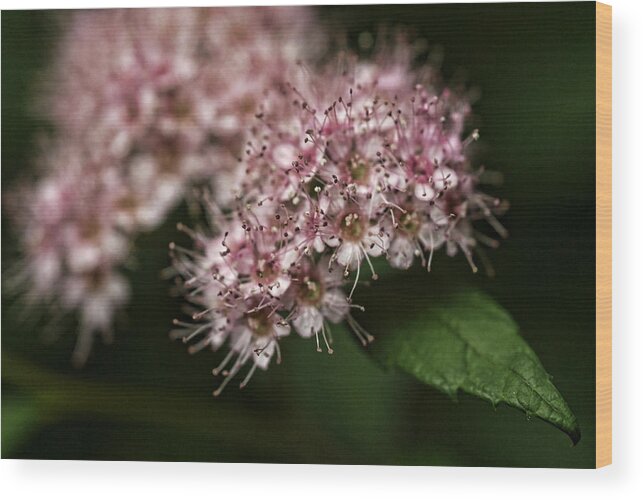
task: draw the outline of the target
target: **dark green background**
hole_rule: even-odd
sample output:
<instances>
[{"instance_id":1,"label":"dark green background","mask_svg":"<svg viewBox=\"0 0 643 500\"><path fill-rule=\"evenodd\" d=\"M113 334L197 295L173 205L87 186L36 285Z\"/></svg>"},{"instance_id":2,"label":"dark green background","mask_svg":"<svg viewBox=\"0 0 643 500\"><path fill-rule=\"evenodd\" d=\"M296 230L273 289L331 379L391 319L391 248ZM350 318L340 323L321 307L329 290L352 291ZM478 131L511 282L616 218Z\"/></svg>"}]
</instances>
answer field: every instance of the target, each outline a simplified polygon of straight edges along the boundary
<instances>
[{"instance_id":1,"label":"dark green background","mask_svg":"<svg viewBox=\"0 0 643 500\"><path fill-rule=\"evenodd\" d=\"M336 330L336 355L317 354L312 343L294 337L283 343L284 363L258 375L244 392L231 385L219 400L210 395L217 382L209 372L220 357L207 352L191 357L180 343L171 344L166 335L172 318L179 314L180 301L170 297L158 270L168 264L167 247L177 220L188 220L183 208L176 211L161 231L138 239L135 268L131 272L135 297L111 347L97 346L86 368L78 372L69 366L74 326L68 322L58 327L63 337L52 345L42 343L42 323L19 321L14 299L2 292L2 457L15 458L286 462L557 467L593 467L595 439L595 307L594 296L595 268L594 3L399 6L323 8L318 11L324 23L335 30L348 30L353 44L362 30L372 30L383 23L410 27L444 53L443 71L448 78L467 79L482 95L475 105L475 124L481 131L480 162L504 174L505 182L496 192L511 201L511 211L502 219L512 235L491 257L498 277L471 274L464 259L439 256L430 275L417 268L405 291L410 305L402 311L384 308L388 281L383 280L361 298L364 305L375 304L362 319L376 336L387 334L378 330L380 315L398 315L401 323L446 282L463 279L485 289L512 314L579 420L583 438L575 448L563 433L539 420L529 420L519 411L461 396L457 402L403 375L382 372L346 332ZM32 176L35 133L47 125L29 113L42 70L49 63L64 12L2 12L2 188L5 192L16 179ZM3 209L2 244L3 275L18 252Z\"/></svg>"}]
</instances>

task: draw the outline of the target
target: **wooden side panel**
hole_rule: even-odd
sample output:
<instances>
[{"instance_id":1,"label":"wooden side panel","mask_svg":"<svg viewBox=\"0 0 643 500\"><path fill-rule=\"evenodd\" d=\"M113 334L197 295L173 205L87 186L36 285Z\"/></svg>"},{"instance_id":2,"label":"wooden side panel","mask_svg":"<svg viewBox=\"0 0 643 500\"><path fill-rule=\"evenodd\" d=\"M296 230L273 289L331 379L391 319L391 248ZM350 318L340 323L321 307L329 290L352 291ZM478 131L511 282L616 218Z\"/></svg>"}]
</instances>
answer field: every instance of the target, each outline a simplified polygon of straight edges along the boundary
<instances>
[{"instance_id":1,"label":"wooden side panel","mask_svg":"<svg viewBox=\"0 0 643 500\"><path fill-rule=\"evenodd\" d=\"M612 330L612 260L611 217L612 195L611 175L612 161L611 138L612 134L611 121L612 109L611 105L612 87L612 34L611 7L597 2L596 7L596 467L601 467L612 463L612 349L611 340Z\"/></svg>"}]
</instances>

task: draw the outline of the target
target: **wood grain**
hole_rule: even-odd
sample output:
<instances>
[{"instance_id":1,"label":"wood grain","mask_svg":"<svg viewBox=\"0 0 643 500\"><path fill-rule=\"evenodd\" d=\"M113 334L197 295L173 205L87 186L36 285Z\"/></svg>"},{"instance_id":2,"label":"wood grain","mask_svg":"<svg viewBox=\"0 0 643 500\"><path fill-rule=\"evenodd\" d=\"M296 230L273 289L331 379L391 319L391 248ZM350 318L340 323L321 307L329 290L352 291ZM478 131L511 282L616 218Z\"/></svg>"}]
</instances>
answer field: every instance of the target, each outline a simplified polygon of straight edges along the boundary
<instances>
[{"instance_id":1,"label":"wood grain","mask_svg":"<svg viewBox=\"0 0 643 500\"><path fill-rule=\"evenodd\" d=\"M612 460L612 357L611 334L612 315L611 308L612 299L611 268L612 263L611 248L611 133L611 94L612 90L611 51L611 6L596 2L596 468L611 464Z\"/></svg>"}]
</instances>

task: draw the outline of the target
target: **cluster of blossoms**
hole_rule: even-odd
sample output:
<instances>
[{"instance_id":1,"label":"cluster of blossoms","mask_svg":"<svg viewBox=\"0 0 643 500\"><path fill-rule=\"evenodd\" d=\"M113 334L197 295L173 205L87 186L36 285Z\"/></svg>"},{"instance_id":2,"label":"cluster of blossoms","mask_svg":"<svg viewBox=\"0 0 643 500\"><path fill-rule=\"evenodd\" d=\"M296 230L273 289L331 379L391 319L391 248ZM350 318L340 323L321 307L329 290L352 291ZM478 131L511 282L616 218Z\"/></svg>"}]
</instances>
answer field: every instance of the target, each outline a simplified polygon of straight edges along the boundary
<instances>
[{"instance_id":1,"label":"cluster of blossoms","mask_svg":"<svg viewBox=\"0 0 643 500\"><path fill-rule=\"evenodd\" d=\"M109 342L116 313L127 303L130 292L124 273L136 235L159 226L196 183L209 183L211 196L204 198L210 228L195 230L180 226L194 241L193 250L171 244L175 272L191 308L189 321L177 320L172 336L191 343L190 351L229 349L214 373L225 375L216 395L249 364L240 386L246 385L258 367L265 370L274 356L280 361L279 341L293 331L303 338L315 338L317 350L333 353L332 325L345 321L364 345L373 340L352 314L364 308L353 303L354 292L363 278L378 279L372 259L383 258L395 269L409 269L417 260L430 271L435 252L444 248L449 256L462 253L475 272L474 253L479 242L494 246L497 242L474 229L475 220L486 219L501 237L506 233L493 214L503 210L500 201L479 191L480 172L471 166L469 146L479 135L466 129L470 106L466 96L444 86L432 68L414 71L412 46L399 41L367 63L342 55L322 67L300 64L317 56L302 50L325 46L307 8L282 8L167 9L78 12L73 17L47 92L46 109L58 134L43 148L41 181L15 197L25 201L15 208L26 257L15 280L28 288L27 299L47 304L58 313L77 312L80 330L73 361L83 365L97 333Z\"/></svg>"},{"instance_id":2,"label":"cluster of blossoms","mask_svg":"<svg viewBox=\"0 0 643 500\"><path fill-rule=\"evenodd\" d=\"M23 194L17 207L11 207L19 220L26 259L16 280L23 282L30 300L48 303L58 312L78 312L80 327L74 362L84 363L96 333L110 340L114 313L128 301L129 287L121 273L136 234L156 228L184 197L191 183L235 167L230 152L238 150L245 124L263 98L263 89L271 87L287 68L303 55L304 41L314 37L308 8L283 8L143 9L75 12L55 63L44 105L57 134L42 151L43 178Z\"/></svg>"},{"instance_id":3,"label":"cluster of blossoms","mask_svg":"<svg viewBox=\"0 0 643 500\"><path fill-rule=\"evenodd\" d=\"M466 98L440 85L435 78L419 75L397 59L377 65L357 63L338 73L336 66L310 74L304 69L272 89L257 112L240 158L231 198L227 205L207 203L214 231L193 231L181 226L194 240L194 250L171 245L176 269L193 308L192 321L177 321L173 336L192 343L192 353L208 346L215 351L225 346L230 350L213 373L225 376L215 395L249 363L250 367L241 382L243 388L258 367L265 370L274 355L279 362L279 340L293 331L305 338L316 338L317 349L332 352L331 325L345 320L364 345L373 339L353 317L353 294L367 268L372 280L378 278L371 259L383 256L393 268L407 269L418 259L430 271L434 252L444 247L450 256L462 252L475 272L473 253L478 240L494 245L495 241L474 231L473 222L484 218L503 236L504 230L493 214L502 208L500 201L478 191L479 173L472 169L466 149L478 136L477 131L465 134L465 121L471 109ZM323 89L313 82L323 82Z\"/></svg>"}]
</instances>

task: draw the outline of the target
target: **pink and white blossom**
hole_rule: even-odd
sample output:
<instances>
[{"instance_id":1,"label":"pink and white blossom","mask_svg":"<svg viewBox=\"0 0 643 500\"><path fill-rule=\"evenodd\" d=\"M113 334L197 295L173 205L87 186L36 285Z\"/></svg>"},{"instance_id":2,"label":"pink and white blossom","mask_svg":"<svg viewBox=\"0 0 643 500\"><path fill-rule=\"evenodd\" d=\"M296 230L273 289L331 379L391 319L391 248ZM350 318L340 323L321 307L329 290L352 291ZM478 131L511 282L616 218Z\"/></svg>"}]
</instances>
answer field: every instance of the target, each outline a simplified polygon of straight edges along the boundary
<instances>
[{"instance_id":1,"label":"pink and white blossom","mask_svg":"<svg viewBox=\"0 0 643 500\"><path fill-rule=\"evenodd\" d=\"M240 386L245 386L259 359L266 368L266 358L278 351L281 337L274 324L305 338L315 337L318 351L323 342L332 353L331 324L345 321L364 345L373 339L351 315L353 295L367 265L372 279L378 279L372 259L384 256L393 268L408 269L417 259L430 271L435 251L445 247L448 255L462 252L475 272L473 253L478 245L472 222L484 217L504 236L504 230L492 214L501 208L499 201L478 191L479 175L471 166L470 144L478 138L478 131L464 132L470 108L467 98L424 78L401 59L381 66L356 62L349 71L334 72L335 64L317 73L298 67L268 94L249 129L233 182L233 195L224 210L213 207L218 235L213 239L194 233L195 251L175 252L175 269L182 275L186 293L197 307L196 318L210 320L203 325L186 323L174 334L188 340L205 335L196 345L230 349L223 366L237 356L216 395L250 358L236 347L238 329L245 331L247 345L273 347L274 351L256 347L253 364ZM219 253L211 254L212 243L220 246Z\"/></svg>"},{"instance_id":2,"label":"pink and white blossom","mask_svg":"<svg viewBox=\"0 0 643 500\"><path fill-rule=\"evenodd\" d=\"M267 89L297 59L305 56L303 39L316 36L309 8L285 7L281 8L235 8L127 9L76 11L70 17L49 78L41 106L54 125L55 137L41 149L41 180L26 191L13 210L18 214L25 261L19 280L33 302L46 302L57 315L63 312L78 312L80 334L74 361L83 364L95 333L109 339L116 311L127 304L129 286L121 274L136 235L159 227L178 203L185 199L192 185L233 169L238 165L231 152L239 149L248 119L253 116Z\"/></svg>"}]
</instances>

